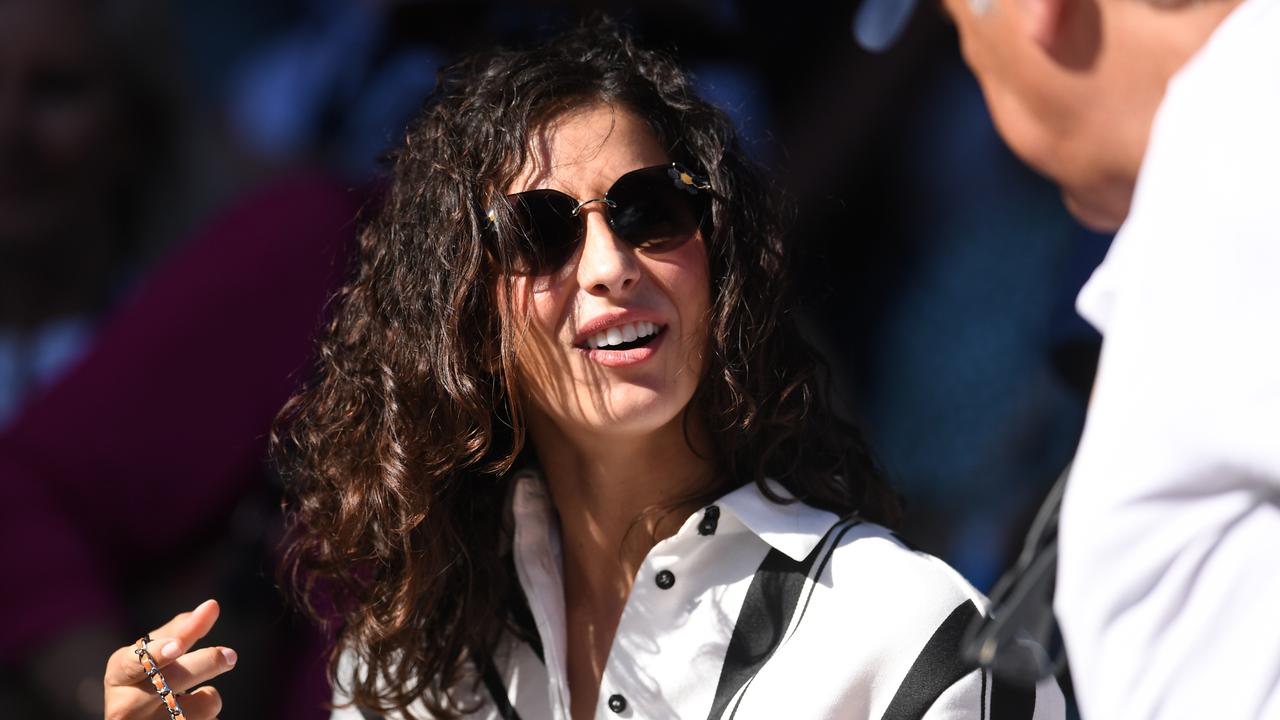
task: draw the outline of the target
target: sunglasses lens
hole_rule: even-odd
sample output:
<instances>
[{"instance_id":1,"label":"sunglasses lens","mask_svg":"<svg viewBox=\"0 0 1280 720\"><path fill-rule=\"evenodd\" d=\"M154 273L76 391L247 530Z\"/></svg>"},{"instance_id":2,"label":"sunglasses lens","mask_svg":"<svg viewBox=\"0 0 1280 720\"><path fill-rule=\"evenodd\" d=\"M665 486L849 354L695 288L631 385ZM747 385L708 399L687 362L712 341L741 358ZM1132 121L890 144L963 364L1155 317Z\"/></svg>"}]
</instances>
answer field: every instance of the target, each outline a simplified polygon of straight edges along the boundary
<instances>
[{"instance_id":1,"label":"sunglasses lens","mask_svg":"<svg viewBox=\"0 0 1280 720\"><path fill-rule=\"evenodd\" d=\"M675 249L691 238L699 229L707 210L706 196L694 189L692 177L669 166L658 166L630 172L619 178L606 194L609 204L607 212L608 221L615 235L631 245L649 252L663 252ZM574 255L583 233L583 219L574 213L579 203L567 194L554 190L533 190L507 196L515 223L510 254L514 255L514 270L520 274L547 275L559 270Z\"/></svg>"},{"instance_id":2,"label":"sunglasses lens","mask_svg":"<svg viewBox=\"0 0 1280 720\"><path fill-rule=\"evenodd\" d=\"M563 266L576 249L582 221L572 214L576 203L566 195L555 191L540 190L521 193L509 197L515 221L514 238L517 271L525 274L536 275L551 273Z\"/></svg>"},{"instance_id":3,"label":"sunglasses lens","mask_svg":"<svg viewBox=\"0 0 1280 720\"><path fill-rule=\"evenodd\" d=\"M668 167L656 167L633 172L623 176L609 189L608 197L615 205L609 209L610 224L617 235L632 245L654 252L674 250L692 237L698 228L706 208L702 196L678 187L679 178L672 175Z\"/></svg>"}]
</instances>

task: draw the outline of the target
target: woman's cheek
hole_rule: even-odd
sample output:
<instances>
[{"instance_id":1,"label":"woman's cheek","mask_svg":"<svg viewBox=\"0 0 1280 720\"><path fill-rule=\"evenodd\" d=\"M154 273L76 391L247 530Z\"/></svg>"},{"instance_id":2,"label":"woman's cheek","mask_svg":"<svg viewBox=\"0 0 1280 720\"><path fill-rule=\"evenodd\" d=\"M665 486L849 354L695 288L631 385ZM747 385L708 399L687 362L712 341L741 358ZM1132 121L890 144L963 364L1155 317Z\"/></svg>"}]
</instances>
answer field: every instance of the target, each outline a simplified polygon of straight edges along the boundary
<instances>
[{"instance_id":1,"label":"woman's cheek","mask_svg":"<svg viewBox=\"0 0 1280 720\"><path fill-rule=\"evenodd\" d=\"M569 295L562 286L546 284L545 278L530 278L522 276L511 280L508 286L512 294L510 306L514 321L512 332L518 368L529 390L536 396L540 396L546 387L559 384L555 379L572 370L567 365L568 359L559 337L566 313Z\"/></svg>"}]
</instances>

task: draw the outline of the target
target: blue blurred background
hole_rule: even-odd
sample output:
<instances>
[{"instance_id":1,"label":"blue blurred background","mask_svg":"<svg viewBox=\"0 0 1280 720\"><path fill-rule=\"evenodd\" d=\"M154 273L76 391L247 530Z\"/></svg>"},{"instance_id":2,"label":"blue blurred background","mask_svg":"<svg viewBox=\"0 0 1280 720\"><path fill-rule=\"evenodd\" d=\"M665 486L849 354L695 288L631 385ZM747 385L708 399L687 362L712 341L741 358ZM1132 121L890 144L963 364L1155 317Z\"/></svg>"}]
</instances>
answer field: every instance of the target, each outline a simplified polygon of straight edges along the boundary
<instances>
[{"instance_id":1,"label":"blue blurred background","mask_svg":"<svg viewBox=\"0 0 1280 720\"><path fill-rule=\"evenodd\" d=\"M866 429L885 467L908 501L906 535L986 589L1011 559L1033 511L1075 449L1099 340L1072 310L1073 297L1110 243L1071 221L1054 188L1019 165L996 137L975 82L961 64L953 32L935 11L920 11L899 46L877 57L858 49L849 32L857 1L797 3L679 0L637 2L434 0L0 0L0 514L0 546L7 574L0 591L0 717L101 718L101 667L109 651L209 595L219 597L225 613L211 640L240 649L240 668L218 684L231 717L324 718L323 639L286 609L274 584L280 485L264 458L270 419L303 374L325 300L337 281L361 211L386 168L382 158L433 86L436 68L469 51L542 38L589 12L605 10L629 23L646 43L671 49L695 75L703 94L731 113L755 155L798 196L802 321L831 361L839 404Z\"/></svg>"}]
</instances>

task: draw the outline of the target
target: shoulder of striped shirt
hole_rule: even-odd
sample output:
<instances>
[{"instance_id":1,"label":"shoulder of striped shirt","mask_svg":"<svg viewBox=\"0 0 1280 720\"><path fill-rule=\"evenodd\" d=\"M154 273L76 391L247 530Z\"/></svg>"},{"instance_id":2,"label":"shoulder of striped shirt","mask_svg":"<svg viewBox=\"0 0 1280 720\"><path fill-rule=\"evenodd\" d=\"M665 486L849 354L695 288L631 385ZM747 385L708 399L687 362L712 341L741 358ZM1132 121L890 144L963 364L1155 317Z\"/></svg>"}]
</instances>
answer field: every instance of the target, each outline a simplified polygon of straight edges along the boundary
<instances>
[{"instance_id":1,"label":"shoulder of striped shirt","mask_svg":"<svg viewBox=\"0 0 1280 720\"><path fill-rule=\"evenodd\" d=\"M895 532L875 523L859 522L841 537L833 553L832 562L838 566L848 564L855 572L870 574L875 580L871 587L881 589L888 597L904 593L922 593L926 597L936 598L939 612L950 612L957 604L966 600L973 602L977 609L984 612L989 604L986 597L972 586L961 574L944 561L914 546ZM860 582L858 592L867 592L868 585Z\"/></svg>"},{"instance_id":2,"label":"shoulder of striped shirt","mask_svg":"<svg viewBox=\"0 0 1280 720\"><path fill-rule=\"evenodd\" d=\"M919 550L888 529L865 522L846 534L833 554L833 573L847 560L851 571L876 577L871 587L882 595L874 601L885 608L881 621L911 632L904 635L894 634L895 648L883 648L883 655L870 648L870 653L885 658L915 653L913 660L896 685L895 696L881 719L932 718L939 713L951 718L955 712L985 720L1061 720L1066 714L1062 692L1054 678L1045 678L1033 688L1018 687L979 669L960 654L961 637L971 621L988 609L988 601L960 573L939 558ZM910 646L919 641L918 647L900 647L901 640Z\"/></svg>"}]
</instances>

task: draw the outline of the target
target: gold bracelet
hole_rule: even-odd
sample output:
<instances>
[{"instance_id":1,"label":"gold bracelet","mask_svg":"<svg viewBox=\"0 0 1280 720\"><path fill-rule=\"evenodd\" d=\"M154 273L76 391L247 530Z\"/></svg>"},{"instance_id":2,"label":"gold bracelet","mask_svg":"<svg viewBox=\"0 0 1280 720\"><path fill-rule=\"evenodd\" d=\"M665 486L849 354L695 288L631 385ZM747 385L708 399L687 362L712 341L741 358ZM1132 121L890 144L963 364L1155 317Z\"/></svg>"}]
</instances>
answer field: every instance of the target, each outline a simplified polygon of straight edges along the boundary
<instances>
[{"instance_id":1,"label":"gold bracelet","mask_svg":"<svg viewBox=\"0 0 1280 720\"><path fill-rule=\"evenodd\" d=\"M177 693L172 691L147 647L151 640L149 634L145 634L137 642L134 648L134 652L143 668L146 676L151 683L172 720L186 720L183 712L177 702L176 697Z\"/></svg>"}]
</instances>

